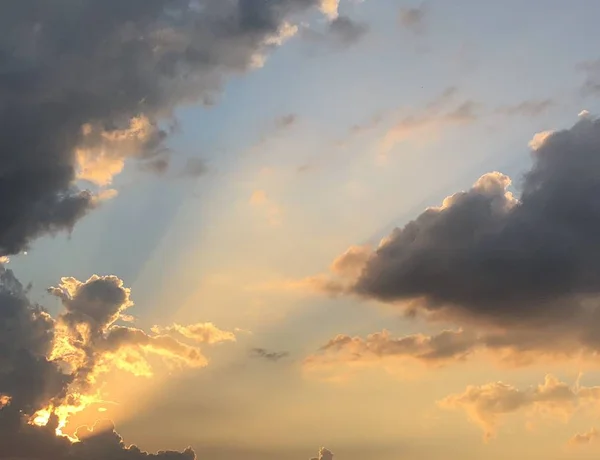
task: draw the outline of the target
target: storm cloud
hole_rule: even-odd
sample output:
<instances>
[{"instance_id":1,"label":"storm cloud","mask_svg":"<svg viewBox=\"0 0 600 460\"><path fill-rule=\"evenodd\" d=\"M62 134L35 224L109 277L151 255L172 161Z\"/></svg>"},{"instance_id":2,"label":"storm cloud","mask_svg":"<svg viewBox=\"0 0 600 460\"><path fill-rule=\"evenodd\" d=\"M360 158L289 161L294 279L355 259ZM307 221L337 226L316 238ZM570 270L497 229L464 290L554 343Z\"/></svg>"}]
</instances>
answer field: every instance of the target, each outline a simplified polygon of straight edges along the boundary
<instances>
[{"instance_id":1,"label":"storm cloud","mask_svg":"<svg viewBox=\"0 0 600 460\"><path fill-rule=\"evenodd\" d=\"M320 7L333 16L337 11L337 3L315 0L240 0L228 2L213 0L96 0L68 1L25 0L3 4L0 20L0 194L7 197L0 207L0 255L21 252L35 237L72 229L74 224L100 202L95 194L82 188L86 182L95 187L108 185L129 159L139 160L141 166L160 164L164 170L168 156L164 143L175 108L182 104L214 100L227 74L243 72L264 60L264 54L287 38L292 27L287 19L312 7Z\"/></svg>"}]
</instances>

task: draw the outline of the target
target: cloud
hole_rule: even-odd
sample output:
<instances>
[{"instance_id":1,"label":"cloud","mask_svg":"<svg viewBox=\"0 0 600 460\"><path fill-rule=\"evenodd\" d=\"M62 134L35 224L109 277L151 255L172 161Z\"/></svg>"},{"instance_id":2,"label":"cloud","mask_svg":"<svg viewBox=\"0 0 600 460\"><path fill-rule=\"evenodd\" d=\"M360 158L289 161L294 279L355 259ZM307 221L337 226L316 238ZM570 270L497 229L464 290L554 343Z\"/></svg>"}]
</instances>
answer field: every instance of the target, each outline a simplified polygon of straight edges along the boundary
<instances>
[{"instance_id":1,"label":"cloud","mask_svg":"<svg viewBox=\"0 0 600 460\"><path fill-rule=\"evenodd\" d=\"M538 133L531 143L534 164L524 177L519 198L510 191L511 179L498 172L485 174L468 190L447 197L440 206L426 209L422 214L384 238L376 249L351 249L334 261L329 272L282 284L288 289L307 290L333 296L352 295L391 304L408 315L455 325L460 332L444 333L458 342L438 342L438 335L391 338L387 333L371 335L365 339L339 336L310 358L319 366L334 363L370 363L392 359L410 359L427 364L425 356L448 356L447 362L460 360L475 353L484 353L504 365L522 366L549 361L579 359L591 364L600 347L600 312L598 308L600 268L596 235L600 228L600 211L595 198L600 186L600 121L586 114L570 129ZM351 270L341 271L345 260L351 261ZM455 355L457 343L465 348Z\"/></svg>"},{"instance_id":2,"label":"cloud","mask_svg":"<svg viewBox=\"0 0 600 460\"><path fill-rule=\"evenodd\" d=\"M340 370L338 366L362 367L371 365L382 367L391 372L412 368L416 363L430 369L464 362L473 357L479 356L504 368L518 368L538 364L552 363L576 358L582 363L589 363L595 367L597 350L595 346L581 342L581 335L591 332L586 324L573 322L569 324L549 326L537 331L527 327L473 327L441 331L432 335L416 334L394 337L386 330L363 337L353 337L343 334L337 335L304 360L303 366L306 371L326 371L330 373L336 373Z\"/></svg>"},{"instance_id":3,"label":"cloud","mask_svg":"<svg viewBox=\"0 0 600 460\"><path fill-rule=\"evenodd\" d=\"M484 432L484 438L489 439L495 436L501 418L509 414L527 410L532 414L550 415L567 421L577 410L592 404L597 404L600 400L600 387L589 387L571 386L560 381L554 376L548 375L543 383L534 387L520 389L502 382L490 383L478 386L469 386L463 393L450 395L438 402L440 407L451 410L463 410L473 422L481 426Z\"/></svg>"},{"instance_id":4,"label":"cloud","mask_svg":"<svg viewBox=\"0 0 600 460\"><path fill-rule=\"evenodd\" d=\"M385 134L381 143L381 154L386 155L398 144L413 139L427 139L449 126L472 124L479 118L477 111L479 104L468 99L453 105L453 101L457 93L457 89L451 86L434 99L422 110L402 116Z\"/></svg>"},{"instance_id":5,"label":"cloud","mask_svg":"<svg viewBox=\"0 0 600 460\"><path fill-rule=\"evenodd\" d=\"M351 246L348 250L334 260L330 267L330 271L343 277L355 278L359 276L361 271L372 254L372 249L368 246Z\"/></svg>"},{"instance_id":6,"label":"cloud","mask_svg":"<svg viewBox=\"0 0 600 460\"><path fill-rule=\"evenodd\" d=\"M425 23L427 10L425 5L423 4L417 7L407 8L401 8L399 15L399 22L401 27L415 34L422 34L425 30Z\"/></svg>"},{"instance_id":7,"label":"cloud","mask_svg":"<svg viewBox=\"0 0 600 460\"><path fill-rule=\"evenodd\" d=\"M548 99L533 99L524 101L514 105L506 105L496 109L498 114L510 116L520 116L533 117L541 115L545 113L552 108L556 106L556 102L554 100L546 98Z\"/></svg>"},{"instance_id":8,"label":"cloud","mask_svg":"<svg viewBox=\"0 0 600 460\"><path fill-rule=\"evenodd\" d=\"M338 17L339 13L338 14L339 2L341 0L320 0L320 11L327 16L332 20L336 19Z\"/></svg>"},{"instance_id":9,"label":"cloud","mask_svg":"<svg viewBox=\"0 0 600 460\"><path fill-rule=\"evenodd\" d=\"M354 21L346 16L339 16L329 23L329 35L334 38L336 42L342 45L347 46L351 45L359 41L369 30L367 25L363 23Z\"/></svg>"},{"instance_id":10,"label":"cloud","mask_svg":"<svg viewBox=\"0 0 600 460\"><path fill-rule=\"evenodd\" d=\"M332 339L319 349L318 352L306 358L303 364L306 370L320 369L338 364L351 365L375 363L380 363L389 359L404 360L413 363L420 363L432 366L438 366L453 361L463 360L475 351L479 343L476 335L459 330L455 331L449 330L443 331L437 335L429 336L421 334L410 335L399 338L393 338L387 330L382 332L368 335L365 339L341 334Z\"/></svg>"},{"instance_id":11,"label":"cloud","mask_svg":"<svg viewBox=\"0 0 600 460\"><path fill-rule=\"evenodd\" d=\"M57 437L48 427L24 426L16 433L0 433L0 439L2 443L2 458L29 458L39 460L86 460L90 459L99 460L117 459L140 460L196 460L193 449L189 448L181 452L171 451L162 451L155 454L149 454L142 451L135 445L126 446L119 434L115 432L113 423L108 420L98 421L93 427L81 426L72 441L64 437Z\"/></svg>"},{"instance_id":12,"label":"cloud","mask_svg":"<svg viewBox=\"0 0 600 460\"><path fill-rule=\"evenodd\" d=\"M418 301L420 310L487 321L494 324L551 323L584 315L594 318L593 305L586 305L599 293L597 280L600 272L595 235L599 214L594 191L600 187L600 121L583 117L570 129L545 134L537 139L533 168L525 176L520 199L515 198L509 190L511 180L499 172L485 174L467 191L457 193L445 199L441 207L429 209L403 227L395 229L368 260L352 290L362 296L387 302Z\"/></svg>"},{"instance_id":13,"label":"cloud","mask_svg":"<svg viewBox=\"0 0 600 460\"><path fill-rule=\"evenodd\" d=\"M361 40L369 31L369 25L363 22L354 20L348 16L336 13L334 17L330 17L330 21L328 21L324 28L317 29L305 24L301 31L301 36L305 39L314 43L327 45L340 48L346 48L355 44Z\"/></svg>"},{"instance_id":14,"label":"cloud","mask_svg":"<svg viewBox=\"0 0 600 460\"><path fill-rule=\"evenodd\" d=\"M18 1L4 7L1 21L0 53L4 58L0 70L0 86L4 89L0 101L0 193L13 197L0 205L0 256L24 251L32 240L42 235L71 230L75 223L98 205L93 193L80 188L83 179L95 187L108 185L130 158L163 170L168 153L164 145L175 108L183 104L213 101L227 76L261 66L268 52L295 34L296 28L288 19L315 6L333 19L337 10L337 2L313 0L218 2L179 0L129 0L126 6L119 0L83 0L74 7L71 1L59 0L50 7L43 0L34 0L35 8Z\"/></svg>"},{"instance_id":15,"label":"cloud","mask_svg":"<svg viewBox=\"0 0 600 460\"><path fill-rule=\"evenodd\" d=\"M115 368L139 376L150 377L156 364L150 365L149 356L159 357L168 367L204 367L208 362L198 347L188 345L160 331L151 334L139 329L118 325L118 321L130 321L127 311L133 306L130 289L116 276L93 276L84 282L71 277L62 278L58 286L50 288L49 292L61 300L64 310L54 319L40 306L29 301L26 290L11 271L2 265L0 270L0 439L2 454L10 457L47 459L90 458L93 452L87 450L98 446L94 432L87 440L64 437L61 432L71 417L92 405L102 402L102 376ZM232 336L209 323L201 325L173 326L179 333L198 342L213 343L223 340L230 340ZM148 458L135 447L124 447L119 439L109 446L111 451L100 452L92 458L121 458L117 453L127 450L130 458ZM181 459L195 458L190 449L182 453L159 454L156 458Z\"/></svg>"},{"instance_id":16,"label":"cloud","mask_svg":"<svg viewBox=\"0 0 600 460\"><path fill-rule=\"evenodd\" d=\"M155 326L152 328L153 332L163 334L178 334L186 338L194 341L200 343L214 344L229 341L235 342L236 338L234 332L225 331L221 330L212 323L199 323L185 326L177 324L166 327Z\"/></svg>"},{"instance_id":17,"label":"cloud","mask_svg":"<svg viewBox=\"0 0 600 460\"><path fill-rule=\"evenodd\" d=\"M535 134L528 144L528 145L533 151L537 150L543 146L546 141L546 140L555 132L551 130L547 130L545 131L539 132Z\"/></svg>"},{"instance_id":18,"label":"cloud","mask_svg":"<svg viewBox=\"0 0 600 460\"><path fill-rule=\"evenodd\" d=\"M135 156L139 153L160 147L163 140L166 136L166 132L159 129L155 123L150 121L148 117L142 115L129 120L129 126L123 128L107 131L103 126L87 123L82 126L82 137L79 144L75 149L76 169L76 178L84 180L103 186L110 185L114 177L124 169L126 158Z\"/></svg>"},{"instance_id":19,"label":"cloud","mask_svg":"<svg viewBox=\"0 0 600 460\"><path fill-rule=\"evenodd\" d=\"M261 348L253 348L251 351L251 355L258 358L273 362L276 362L280 360L289 356L289 352L274 352Z\"/></svg>"},{"instance_id":20,"label":"cloud","mask_svg":"<svg viewBox=\"0 0 600 460\"><path fill-rule=\"evenodd\" d=\"M314 457L310 460L333 460L334 454L326 448L322 447L319 451L319 455L318 457Z\"/></svg>"},{"instance_id":21,"label":"cloud","mask_svg":"<svg viewBox=\"0 0 600 460\"><path fill-rule=\"evenodd\" d=\"M573 436L569 439L568 444L572 446L578 446L583 445L590 444L596 440L600 436L600 432L593 426L589 431L582 433L578 433Z\"/></svg>"}]
</instances>

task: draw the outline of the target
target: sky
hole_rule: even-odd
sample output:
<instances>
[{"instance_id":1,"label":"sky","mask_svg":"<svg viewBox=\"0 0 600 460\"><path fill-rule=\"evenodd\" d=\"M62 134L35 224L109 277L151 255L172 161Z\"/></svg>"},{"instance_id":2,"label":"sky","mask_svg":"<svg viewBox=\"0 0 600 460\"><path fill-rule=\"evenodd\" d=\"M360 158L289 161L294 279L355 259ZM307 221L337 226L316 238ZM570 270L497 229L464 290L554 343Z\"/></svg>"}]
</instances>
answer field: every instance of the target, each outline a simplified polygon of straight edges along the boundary
<instances>
[{"instance_id":1,"label":"sky","mask_svg":"<svg viewBox=\"0 0 600 460\"><path fill-rule=\"evenodd\" d=\"M593 0L474 1L342 0L28 0L0 5L0 193L0 350L0 459L314 460L591 459L600 456L600 304L600 104L599 5Z\"/></svg>"}]
</instances>

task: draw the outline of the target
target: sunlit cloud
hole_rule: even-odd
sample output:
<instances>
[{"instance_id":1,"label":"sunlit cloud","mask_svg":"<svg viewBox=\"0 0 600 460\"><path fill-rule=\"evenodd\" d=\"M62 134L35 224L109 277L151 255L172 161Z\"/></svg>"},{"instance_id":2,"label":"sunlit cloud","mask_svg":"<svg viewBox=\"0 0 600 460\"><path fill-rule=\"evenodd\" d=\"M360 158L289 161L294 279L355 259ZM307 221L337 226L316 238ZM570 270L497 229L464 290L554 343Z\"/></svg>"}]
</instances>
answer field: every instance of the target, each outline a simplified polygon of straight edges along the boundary
<instances>
[{"instance_id":1,"label":"sunlit cloud","mask_svg":"<svg viewBox=\"0 0 600 460\"><path fill-rule=\"evenodd\" d=\"M236 338L234 332L225 331L221 330L212 323L200 323L184 326L179 324L175 324L166 327L154 326L152 329L153 332L159 334L178 334L197 343L215 344L222 342L231 341L235 342Z\"/></svg>"},{"instance_id":2,"label":"sunlit cloud","mask_svg":"<svg viewBox=\"0 0 600 460\"><path fill-rule=\"evenodd\" d=\"M501 382L490 383L478 386L468 386L464 392L451 395L439 401L438 405L442 408L452 410L463 410L473 422L481 426L486 440L495 436L502 419L510 413L525 412L532 416L549 416L567 422L574 413L587 406L596 405L600 400L600 387L584 387L577 385L571 386L548 374L543 383L534 387L520 389L509 384Z\"/></svg>"}]
</instances>

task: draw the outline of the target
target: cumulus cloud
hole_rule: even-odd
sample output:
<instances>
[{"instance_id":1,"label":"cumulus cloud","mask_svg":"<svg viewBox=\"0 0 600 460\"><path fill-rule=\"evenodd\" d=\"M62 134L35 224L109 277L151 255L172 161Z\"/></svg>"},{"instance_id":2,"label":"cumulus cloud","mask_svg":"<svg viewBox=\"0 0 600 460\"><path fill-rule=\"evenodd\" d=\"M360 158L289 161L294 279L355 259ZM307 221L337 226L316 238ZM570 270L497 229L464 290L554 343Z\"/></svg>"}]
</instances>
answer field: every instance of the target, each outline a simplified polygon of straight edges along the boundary
<instances>
[{"instance_id":1,"label":"cumulus cloud","mask_svg":"<svg viewBox=\"0 0 600 460\"><path fill-rule=\"evenodd\" d=\"M543 383L534 387L520 389L511 385L501 382L490 383L478 386L469 386L463 393L450 395L438 402L440 407L452 410L463 410L473 422L481 426L484 432L485 440L495 436L501 418L509 414L521 411L529 411L529 413L556 417L566 420L581 408L600 401L600 387L582 387L578 385L572 386L560 381L555 376L548 375Z\"/></svg>"},{"instance_id":2,"label":"cumulus cloud","mask_svg":"<svg viewBox=\"0 0 600 460\"><path fill-rule=\"evenodd\" d=\"M2 458L23 458L41 460L101 460L116 459L139 460L196 460L193 449L189 448L181 452L171 451L161 451L155 454L151 454L141 451L136 445L126 446L119 434L115 432L113 422L106 420L97 422L93 427L83 426L78 429L75 437L71 440L64 437L57 437L48 427L24 426L16 433L11 433L10 437L4 433L0 434L0 440L2 440Z\"/></svg>"},{"instance_id":3,"label":"cumulus cloud","mask_svg":"<svg viewBox=\"0 0 600 460\"><path fill-rule=\"evenodd\" d=\"M365 265L353 288L357 294L389 302L418 299L422 310L471 317L499 324L561 321L581 315L594 315L593 300L598 293L600 267L597 262L595 234L599 214L594 192L600 187L600 121L583 117L571 129L544 134L536 144L533 168L525 175L520 198L515 198L509 189L511 182L507 176L496 172L484 175L468 190L446 198L441 207L429 209L402 228L397 228L376 251Z\"/></svg>"},{"instance_id":4,"label":"cumulus cloud","mask_svg":"<svg viewBox=\"0 0 600 460\"><path fill-rule=\"evenodd\" d=\"M449 360L462 359L474 353L487 352L504 364L522 366L545 360L583 359L591 363L600 348L600 312L598 308L600 268L597 238L600 216L596 195L600 188L600 122L586 113L570 129L537 133L531 142L533 167L525 174L518 199L511 191L511 178L498 172L486 173L468 190L447 197L440 206L426 209L421 215L384 238L377 248L360 250L358 258L352 248L333 263L329 273L289 282L285 286L335 295L354 295L391 304L408 314L456 325L461 329L453 336L465 348L454 357L456 343L437 342L438 335L391 338L388 334L375 334L364 339L340 335L311 358L318 364L333 362L372 362L385 359L415 359L422 363L432 343L445 349ZM347 258L352 269L340 272ZM402 348L417 343L423 348Z\"/></svg>"},{"instance_id":5,"label":"cumulus cloud","mask_svg":"<svg viewBox=\"0 0 600 460\"><path fill-rule=\"evenodd\" d=\"M62 278L58 286L50 288L49 292L61 300L64 310L54 319L42 307L29 301L26 290L9 269L0 264L0 443L3 455L10 457L48 459L77 458L149 458L135 447L125 447L120 438L110 428L111 444L98 443L101 434L93 429L84 439L78 436L71 438L63 436L62 431L72 415L82 411L87 407L102 401L101 376L115 368L139 376L152 376L153 366L147 358L151 355L161 358L167 366L202 367L207 365L207 360L198 347L186 344L166 334L175 330L185 338L204 343L212 343L233 339L233 334L222 331L210 323L188 326L177 325L152 333L117 323L131 320L126 313L133 305L130 289L116 276L93 276L84 282L71 277ZM182 453L160 453L150 458L179 459L194 459L193 451L189 450Z\"/></svg>"},{"instance_id":6,"label":"cumulus cloud","mask_svg":"<svg viewBox=\"0 0 600 460\"><path fill-rule=\"evenodd\" d=\"M217 2L206 0L130 0L125 4L118 0L84 0L76 4L66 0L58 0L50 5L44 0L13 2L4 6L1 20L0 53L4 58L0 67L0 125L3 134L0 138L0 193L12 197L0 206L0 256L24 251L33 238L71 229L76 222L100 203L91 192L81 189L82 180L100 187L107 186L130 159L140 160L146 169L166 169L164 141L169 132L168 125L176 106L200 101L211 102L227 75L239 73L263 64L266 54L296 33L297 27L289 21L293 15L317 6L330 18L337 18L337 0L304 0Z\"/></svg>"}]
</instances>

